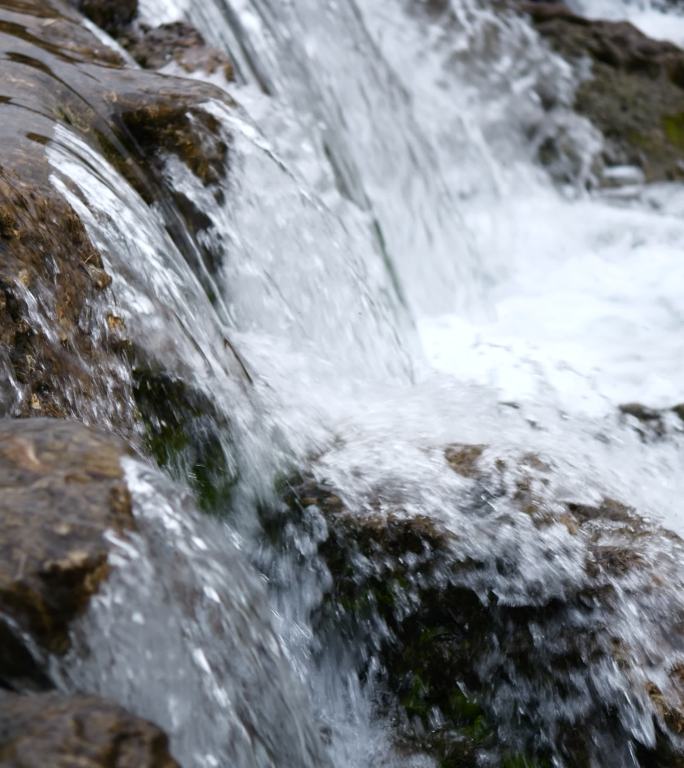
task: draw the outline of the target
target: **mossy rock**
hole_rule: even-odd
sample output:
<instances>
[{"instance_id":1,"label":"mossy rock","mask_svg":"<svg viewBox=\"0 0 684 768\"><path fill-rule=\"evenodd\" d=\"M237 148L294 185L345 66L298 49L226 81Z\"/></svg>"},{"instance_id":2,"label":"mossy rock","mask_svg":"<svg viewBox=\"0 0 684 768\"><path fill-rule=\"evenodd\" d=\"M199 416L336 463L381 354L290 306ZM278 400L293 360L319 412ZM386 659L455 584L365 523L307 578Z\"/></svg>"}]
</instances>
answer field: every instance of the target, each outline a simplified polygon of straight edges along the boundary
<instances>
[{"instance_id":1,"label":"mossy rock","mask_svg":"<svg viewBox=\"0 0 684 768\"><path fill-rule=\"evenodd\" d=\"M672 659L684 650L684 608L673 585L684 545L677 537L650 525L626 505L610 498L594 504L548 499L554 467L542 457L528 452L516 458L496 459L485 446L461 444L445 448L445 462L469 484L453 503L464 514L478 516L501 504L525 524L526 536L549 531L555 555L562 537L582 552L583 576L567 578L561 592L542 599L531 592L525 602L508 603L486 587L494 575L517 579L515 565L461 546L459 532L432 518L412 516L400 503L366 498L361 509L350 508L341 490L307 475L294 477L282 493L284 507L266 518L266 531L273 542L289 526L309 527L308 516L322 517L328 530L317 550L331 574L331 587L314 623L322 648L344 640L351 648L365 648L358 659L370 661L375 680L380 663L378 708L393 721L399 748L432 754L439 765L454 768L491 760L493 765L547 767L556 759L568 765L588 766L599 756L618 754L631 743L644 767L676 765L683 755L677 723L684 712L684 683L672 668L667 695L636 682L651 674L643 665L642 648L631 648L612 626L626 600L649 603L648 620L660 637L647 652ZM656 746L637 743L617 712L616 703L596 692L587 699L583 686L606 665L619 665L626 686L635 685L633 695L648 699L656 733ZM555 712L552 728L543 711L546 704ZM563 716L579 700L583 705L565 720ZM386 500L401 497L387 488Z\"/></svg>"},{"instance_id":2,"label":"mossy rock","mask_svg":"<svg viewBox=\"0 0 684 768\"><path fill-rule=\"evenodd\" d=\"M122 126L124 137L131 140L131 149L147 160L158 160L161 154L176 155L206 185L217 182L224 177L228 150L227 145L221 136L220 124L217 118L201 109L195 101L181 98L176 94L173 98L152 100L148 98L130 100L118 105L116 117Z\"/></svg>"},{"instance_id":3,"label":"mossy rock","mask_svg":"<svg viewBox=\"0 0 684 768\"><path fill-rule=\"evenodd\" d=\"M684 51L669 42L650 39L629 23L585 19L575 14L561 3L514 3L513 6L529 14L536 29L551 47L572 63L580 65L587 60L591 63L590 74L580 83L573 108L599 128L605 137L604 159L605 165L632 164L641 168L647 181L684 180Z\"/></svg>"},{"instance_id":4,"label":"mossy rock","mask_svg":"<svg viewBox=\"0 0 684 768\"><path fill-rule=\"evenodd\" d=\"M0 413L16 416L44 415L53 416L77 415L93 418L104 402L119 405L108 412L116 426L128 427L125 404L131 399L128 383L116 358L117 336L106 326L104 306L100 316L93 308L102 306L102 299L112 279L104 270L100 255L92 245L78 216L60 197L41 185L27 182L14 173L0 169L0 360L3 348L15 384L14 395L3 404L0 397ZM50 333L46 326L50 320L54 324Z\"/></svg>"},{"instance_id":5,"label":"mossy rock","mask_svg":"<svg viewBox=\"0 0 684 768\"><path fill-rule=\"evenodd\" d=\"M684 151L684 111L676 114L671 114L663 116L663 128L666 136L672 145L678 148L679 150Z\"/></svg>"},{"instance_id":6,"label":"mossy rock","mask_svg":"<svg viewBox=\"0 0 684 768\"><path fill-rule=\"evenodd\" d=\"M206 395L191 388L182 381L153 368L136 366L134 370L134 394L136 405L145 429L145 446L159 466L165 469L176 480L189 483L195 494L198 506L208 512L225 515L229 508L232 491L237 481L237 472L230 455L230 447L225 441L230 431L229 426Z\"/></svg>"}]
</instances>

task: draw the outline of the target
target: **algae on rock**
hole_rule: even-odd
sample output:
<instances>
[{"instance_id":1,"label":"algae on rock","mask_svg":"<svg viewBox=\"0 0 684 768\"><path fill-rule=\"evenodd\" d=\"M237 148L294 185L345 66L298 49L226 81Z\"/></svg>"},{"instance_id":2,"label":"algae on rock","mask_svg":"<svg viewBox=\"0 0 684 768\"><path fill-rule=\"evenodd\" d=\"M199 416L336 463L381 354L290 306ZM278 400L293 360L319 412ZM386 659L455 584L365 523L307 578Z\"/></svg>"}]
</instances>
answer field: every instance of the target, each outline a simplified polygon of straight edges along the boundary
<instances>
[{"instance_id":1,"label":"algae on rock","mask_svg":"<svg viewBox=\"0 0 684 768\"><path fill-rule=\"evenodd\" d=\"M236 469L230 455L230 446L226 445L226 435L230 435L229 426L206 395L191 388L182 381L152 368L134 367L134 395L138 411L145 429L145 446L159 466L167 470L175 480L189 483L195 494L198 506L205 511L224 515L229 507L232 489L237 481Z\"/></svg>"}]
</instances>

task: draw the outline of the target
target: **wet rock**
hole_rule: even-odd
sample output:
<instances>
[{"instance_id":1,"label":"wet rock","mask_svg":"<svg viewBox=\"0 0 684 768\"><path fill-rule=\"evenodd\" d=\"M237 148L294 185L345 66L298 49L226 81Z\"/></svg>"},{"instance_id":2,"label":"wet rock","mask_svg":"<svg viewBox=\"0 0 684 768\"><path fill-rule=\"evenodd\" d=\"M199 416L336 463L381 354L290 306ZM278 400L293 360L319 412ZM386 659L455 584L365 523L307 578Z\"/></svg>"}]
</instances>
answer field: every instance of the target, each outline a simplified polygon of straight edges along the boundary
<instances>
[{"instance_id":1,"label":"wet rock","mask_svg":"<svg viewBox=\"0 0 684 768\"><path fill-rule=\"evenodd\" d=\"M680 405L669 408L655 409L639 403L629 403L619 406L619 411L626 423L635 429L645 441L660 439L674 432L680 431L684 425L680 424L684 419L684 407Z\"/></svg>"},{"instance_id":2,"label":"wet rock","mask_svg":"<svg viewBox=\"0 0 684 768\"><path fill-rule=\"evenodd\" d=\"M635 403L627 403L620 406L619 407L620 412L626 415L631 416L641 422L649 423L658 422L662 417L662 411L645 406L642 404L634 402Z\"/></svg>"},{"instance_id":3,"label":"wet rock","mask_svg":"<svg viewBox=\"0 0 684 768\"><path fill-rule=\"evenodd\" d=\"M0 540L0 679L4 686L17 687L30 683L42 686L46 681L40 657L42 653L63 653L69 647L69 624L81 614L107 574L108 544L105 535L108 531L123 532L133 527L130 496L123 477L121 459L129 451L118 440L74 422L38 418L26 420L0 420L0 516L2 521Z\"/></svg>"},{"instance_id":4,"label":"wet rock","mask_svg":"<svg viewBox=\"0 0 684 768\"><path fill-rule=\"evenodd\" d=\"M290 514L269 520L306 525L307 514L324 519L326 533L318 542L318 552L333 579L316 624L323 648L346 638L351 646L367 648L359 663L381 668L377 707L394 721L398 741L405 750L431 753L443 766L474 765L487 758L497 765L548 765L553 758L569 765L623 766L634 749L642 766L672 766L684 759L678 723L682 722L681 681L671 663L684 648L684 605L679 597L678 565L684 552L680 539L649 524L625 504L608 498L594 505L552 497L553 466L534 453L504 459L493 457L483 445L451 445L444 451L447 464L469 484L463 495L455 496L446 515L415 517L391 488L382 497L366 496L357 509L333 486L306 476L293 480L283 496ZM630 729L630 717L620 711L625 690L643 706L642 718L654 724L655 742L641 743ZM647 644L627 630L637 615L650 627ZM523 540L542 542L532 562L524 554ZM550 591L541 574L560 582ZM656 679L668 681L655 692Z\"/></svg>"},{"instance_id":5,"label":"wet rock","mask_svg":"<svg viewBox=\"0 0 684 768\"><path fill-rule=\"evenodd\" d=\"M85 413L99 410L98 403L109 398L123 407L129 397L126 382L118 361L111 359L111 338L105 327L97 328L99 318L93 308L112 280L104 270L100 255L93 246L75 212L58 196L44 186L29 182L13 173L0 168L0 245L3 255L0 265L0 359L6 358L15 402L1 410L14 416L83 414L82 401L88 399L94 406ZM112 409L109 416L115 423L125 419L125 415Z\"/></svg>"},{"instance_id":6,"label":"wet rock","mask_svg":"<svg viewBox=\"0 0 684 768\"><path fill-rule=\"evenodd\" d=\"M226 171L227 145L217 120L201 107L211 99L226 102L225 92L207 85L128 68L119 54L105 46L82 25L79 14L59 2L3 0L0 4L0 54L5 62L0 73L0 367L0 415L23 416L35 415L74 416L95 423L108 423L127 435L135 431L131 377L121 325L114 324L112 275L107 274L100 254L89 238L77 214L55 188L46 149L60 131L100 152L150 204L155 203L168 221L169 232L196 272L205 274L197 259L217 260L195 236L208 222L200 222L196 211L176 205L177 192L166 173L165 159L172 155L180 159L206 186L215 183ZM124 23L132 11L128 3L92 3L87 6Z\"/></svg>"},{"instance_id":7,"label":"wet rock","mask_svg":"<svg viewBox=\"0 0 684 768\"><path fill-rule=\"evenodd\" d=\"M454 562L451 547L455 535L440 523L426 516L411 518L398 509L395 513L357 514L343 503L335 489L310 478L299 478L291 487L285 501L298 514L313 509L321 512L329 533L318 549L332 576L332 588L315 625L324 647L343 636L355 647L367 644L371 654L377 654L381 660L385 690L378 703L379 709L394 722L396 746L402 753L429 753L443 767L476 765L485 750L496 750L499 756L513 757L498 740L486 714L470 687L476 674L468 669L475 660L468 634L468 622L477 621L478 630L483 632L484 612L476 596L451 584L451 569L459 570L462 565ZM468 448L468 465L481 446L458 446L459 451Z\"/></svg>"},{"instance_id":8,"label":"wet rock","mask_svg":"<svg viewBox=\"0 0 684 768\"><path fill-rule=\"evenodd\" d=\"M232 63L226 54L207 45L201 34L193 27L185 22L175 22L154 27L141 23L119 36L119 41L143 68L159 70L172 63L189 74L198 71L203 71L209 74L221 73L229 82L234 79Z\"/></svg>"},{"instance_id":9,"label":"wet rock","mask_svg":"<svg viewBox=\"0 0 684 768\"><path fill-rule=\"evenodd\" d=\"M166 735L154 725L130 714L120 707L93 696L49 694L30 695L3 694L0 698L0 764L5 768L45 768L49 766L81 766L89 768L178 768L177 764L170 754Z\"/></svg>"},{"instance_id":10,"label":"wet rock","mask_svg":"<svg viewBox=\"0 0 684 768\"><path fill-rule=\"evenodd\" d=\"M119 32L135 18L138 10L138 0L68 0L71 4L98 26L110 34L115 35Z\"/></svg>"},{"instance_id":11,"label":"wet rock","mask_svg":"<svg viewBox=\"0 0 684 768\"><path fill-rule=\"evenodd\" d=\"M487 446L481 445L450 445L445 451L445 457L450 466L459 474L468 478L474 478L479 474L477 464Z\"/></svg>"},{"instance_id":12,"label":"wet rock","mask_svg":"<svg viewBox=\"0 0 684 768\"><path fill-rule=\"evenodd\" d=\"M539 33L554 49L585 72L584 62L589 62L590 68L577 90L574 108L599 128L605 137L604 160L606 166L634 165L642 170L646 181L675 180L684 178L684 51L669 42L652 40L629 23L585 19L575 14L561 3L516 3L516 6L529 15Z\"/></svg>"},{"instance_id":13,"label":"wet rock","mask_svg":"<svg viewBox=\"0 0 684 768\"><path fill-rule=\"evenodd\" d=\"M197 106L194 96L188 100L189 92L184 95L177 93L174 98L167 94L163 99L152 99L147 96L131 99L117 107L117 116L125 130L126 137L132 140L135 151L148 161L163 161L163 154L177 156L206 185L218 182L225 174L228 148L220 133L220 124L217 118ZM128 175L132 185L137 187L143 196L149 195L149 191L139 185L137 176ZM163 172L163 165L159 167L160 177Z\"/></svg>"},{"instance_id":14,"label":"wet rock","mask_svg":"<svg viewBox=\"0 0 684 768\"><path fill-rule=\"evenodd\" d=\"M645 438L650 437L662 437L666 431L666 427L664 421L664 413L656 409L650 408L638 403L629 403L619 406L620 413L628 419L632 424L636 424L640 435Z\"/></svg>"},{"instance_id":15,"label":"wet rock","mask_svg":"<svg viewBox=\"0 0 684 768\"><path fill-rule=\"evenodd\" d=\"M207 512L222 514L229 508L231 493L237 481L237 473L224 439L230 432L229 426L210 400L181 381L153 368L139 366L134 369L134 396L145 430L145 446L160 467L166 469L176 480L189 482L201 509Z\"/></svg>"},{"instance_id":16,"label":"wet rock","mask_svg":"<svg viewBox=\"0 0 684 768\"><path fill-rule=\"evenodd\" d=\"M417 7L423 11L433 16L440 16L450 9L450 4L449 0L416 0Z\"/></svg>"}]
</instances>

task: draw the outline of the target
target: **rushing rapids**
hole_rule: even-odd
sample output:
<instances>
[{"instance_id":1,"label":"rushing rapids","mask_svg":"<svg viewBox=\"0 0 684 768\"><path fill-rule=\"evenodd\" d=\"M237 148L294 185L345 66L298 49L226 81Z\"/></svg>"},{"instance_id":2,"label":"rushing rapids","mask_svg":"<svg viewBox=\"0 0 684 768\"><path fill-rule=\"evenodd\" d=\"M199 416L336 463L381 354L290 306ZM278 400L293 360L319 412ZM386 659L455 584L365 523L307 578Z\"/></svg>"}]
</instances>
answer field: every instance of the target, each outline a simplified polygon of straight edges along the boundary
<instances>
[{"instance_id":1,"label":"rushing rapids","mask_svg":"<svg viewBox=\"0 0 684 768\"><path fill-rule=\"evenodd\" d=\"M2 687L100 696L165 730L173 757L185 768L443 766L634 768L684 765L684 383L680 371L684 353L684 69L682 9L672 3L580 1L557 5L469 0L287 0L144 0L135 19L135 4L73 3L91 18L56 0L0 0L0 137L0 289L0 413L8 431L0 452L7 534L0 546L13 554L0 588L1 632L26 668L2 662ZM66 554L18 553L14 510L33 503L20 484L57 494L87 473L90 484L114 483L131 520ZM73 417L128 441L129 449L102 447L103 436L50 439L50 421L33 421L22 438L19 416ZM81 590L55 641L45 582ZM626 104L625 129L610 130L610 89ZM40 497L42 514L64 539L52 506ZM36 597L23 612L24 572ZM655 93L645 107L626 98Z\"/></svg>"}]
</instances>

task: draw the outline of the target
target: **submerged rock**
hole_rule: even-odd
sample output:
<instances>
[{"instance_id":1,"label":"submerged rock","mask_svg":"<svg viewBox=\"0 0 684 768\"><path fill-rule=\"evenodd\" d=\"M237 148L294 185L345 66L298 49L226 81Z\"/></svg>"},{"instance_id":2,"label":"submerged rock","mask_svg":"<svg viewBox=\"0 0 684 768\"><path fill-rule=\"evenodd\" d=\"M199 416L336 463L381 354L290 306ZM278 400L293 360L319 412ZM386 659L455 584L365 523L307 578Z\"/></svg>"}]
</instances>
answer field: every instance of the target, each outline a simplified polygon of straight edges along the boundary
<instances>
[{"instance_id":1,"label":"submerged rock","mask_svg":"<svg viewBox=\"0 0 684 768\"><path fill-rule=\"evenodd\" d=\"M145 431L145 446L160 468L166 469L173 478L181 482L188 482L194 492L199 507L207 512L224 514L229 507L231 492L238 478L226 442L230 433L230 426L205 394L195 390L177 378L170 377L161 371L141 366L134 368L134 397Z\"/></svg>"},{"instance_id":2,"label":"submerged rock","mask_svg":"<svg viewBox=\"0 0 684 768\"><path fill-rule=\"evenodd\" d=\"M179 768L170 754L166 735L154 725L134 716L118 706L93 696L67 696L54 693L30 695L0 694L0 764L5 768L46 768L50 766L81 766L89 768Z\"/></svg>"},{"instance_id":3,"label":"submerged rock","mask_svg":"<svg viewBox=\"0 0 684 768\"><path fill-rule=\"evenodd\" d=\"M514 4L529 15L539 33L558 53L577 66L582 75L573 107L600 129L606 139L603 153L605 166L634 165L642 170L646 181L684 180L684 52L672 43L650 39L630 23L586 19L574 13L560 2L524 2Z\"/></svg>"},{"instance_id":4,"label":"submerged rock","mask_svg":"<svg viewBox=\"0 0 684 768\"><path fill-rule=\"evenodd\" d=\"M684 549L678 537L649 524L626 505L609 498L591 505L552 496L552 467L535 454L525 454L514 461L492 457L483 445L453 445L445 450L446 463L467 483L463 495L454 495L443 515L415 517L394 489L365 498L360 509L332 485L306 477L293 482L285 496L290 520L322 515L327 531L317 550L331 573L331 588L316 622L323 646L345 637L350 646L365 646L368 670L380 663L379 709L394 719L398 742L406 749L431 753L442 766L471 766L486 758L498 765L549 765L552 759L568 766L625 766L636 754L639 766L675 766L684 759L680 725L684 714L684 686L676 660L684 649L684 608L678 571ZM634 628L634 616L640 616L644 626Z\"/></svg>"},{"instance_id":5,"label":"submerged rock","mask_svg":"<svg viewBox=\"0 0 684 768\"><path fill-rule=\"evenodd\" d=\"M93 419L101 418L121 427L130 424L127 410L130 394L122 360L117 355L117 336L106 323L103 296L111 282L100 255L90 241L78 216L62 198L42 183L36 183L15 172L0 167L0 248L3 257L0 263L0 369L3 373L5 391L0 388L0 414L19 416L54 416L77 415Z\"/></svg>"},{"instance_id":6,"label":"submerged rock","mask_svg":"<svg viewBox=\"0 0 684 768\"><path fill-rule=\"evenodd\" d=\"M637 431L644 440L661 438L669 434L673 431L684 431L684 406L680 405L669 408L656 409L634 402L619 406L620 413L625 421Z\"/></svg>"},{"instance_id":7,"label":"submerged rock","mask_svg":"<svg viewBox=\"0 0 684 768\"><path fill-rule=\"evenodd\" d=\"M73 422L45 419L0 420L0 515L2 523L0 531L0 678L2 685L17 688L27 684L47 685L42 653L64 653L69 646L69 626L82 612L107 575L108 532L121 533L134 527L130 497L122 472L121 459L129 450L116 439Z\"/></svg>"}]
</instances>

